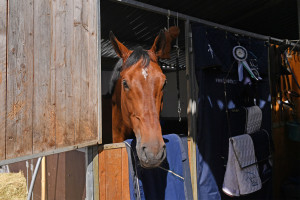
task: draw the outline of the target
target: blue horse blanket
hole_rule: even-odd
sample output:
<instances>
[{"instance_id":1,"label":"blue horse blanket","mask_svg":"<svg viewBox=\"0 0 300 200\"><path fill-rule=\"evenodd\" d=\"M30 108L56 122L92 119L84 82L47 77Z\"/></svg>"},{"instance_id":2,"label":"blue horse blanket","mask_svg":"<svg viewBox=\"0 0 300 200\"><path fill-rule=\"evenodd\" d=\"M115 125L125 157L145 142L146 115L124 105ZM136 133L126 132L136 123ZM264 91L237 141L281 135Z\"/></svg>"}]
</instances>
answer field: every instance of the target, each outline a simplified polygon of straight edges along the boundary
<instances>
[{"instance_id":1,"label":"blue horse blanket","mask_svg":"<svg viewBox=\"0 0 300 200\"><path fill-rule=\"evenodd\" d=\"M152 169L145 169L140 166L135 147L137 143L135 139L131 139L124 141L127 147L129 166L129 176L130 194L131 200L147 199L167 199L174 200L193 199L188 153L187 137L180 137L175 134L163 135L163 137L166 145L167 157L160 167ZM202 172L207 172L207 169L203 165L202 157L198 153L197 160L198 164L197 165L198 171L197 175L198 181L198 197L203 197L200 199L220 199L220 198L216 184L212 176L201 176Z\"/></svg>"}]
</instances>

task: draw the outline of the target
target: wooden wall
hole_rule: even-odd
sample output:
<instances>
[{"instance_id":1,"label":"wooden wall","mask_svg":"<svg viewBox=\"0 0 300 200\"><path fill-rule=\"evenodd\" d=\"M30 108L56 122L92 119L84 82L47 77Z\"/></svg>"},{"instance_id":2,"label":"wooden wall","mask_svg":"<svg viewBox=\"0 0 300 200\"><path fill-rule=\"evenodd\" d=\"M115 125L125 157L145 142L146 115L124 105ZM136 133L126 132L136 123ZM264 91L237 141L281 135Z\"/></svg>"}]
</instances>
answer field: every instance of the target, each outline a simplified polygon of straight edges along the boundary
<instances>
[{"instance_id":1,"label":"wooden wall","mask_svg":"<svg viewBox=\"0 0 300 200\"><path fill-rule=\"evenodd\" d=\"M104 200L117 199L121 200L125 200L130 199L129 186L128 162L128 157L126 149L124 143L121 147L104 149L102 148L99 152L99 199Z\"/></svg>"},{"instance_id":2,"label":"wooden wall","mask_svg":"<svg viewBox=\"0 0 300 200\"><path fill-rule=\"evenodd\" d=\"M85 190L86 180L85 157L85 153L77 151L71 151L53 155L51 155L46 157L46 200L85 200L86 194ZM33 193L33 200L41 199L41 169L39 169L35 182ZM26 161L14 163L9 165L10 172L17 172L21 171L24 175L26 179L27 176ZM30 187L31 180L32 174L30 169L30 165L31 161L29 159L28 182L29 183L28 187ZM36 164L37 159L33 159L33 160L34 167Z\"/></svg>"},{"instance_id":3,"label":"wooden wall","mask_svg":"<svg viewBox=\"0 0 300 200\"><path fill-rule=\"evenodd\" d=\"M54 1L44 0L0 0L0 161L57 149L64 147L99 142L99 130L98 123L99 119L98 106L98 82L97 77L98 71L97 48L97 0L58 0Z\"/></svg>"}]
</instances>

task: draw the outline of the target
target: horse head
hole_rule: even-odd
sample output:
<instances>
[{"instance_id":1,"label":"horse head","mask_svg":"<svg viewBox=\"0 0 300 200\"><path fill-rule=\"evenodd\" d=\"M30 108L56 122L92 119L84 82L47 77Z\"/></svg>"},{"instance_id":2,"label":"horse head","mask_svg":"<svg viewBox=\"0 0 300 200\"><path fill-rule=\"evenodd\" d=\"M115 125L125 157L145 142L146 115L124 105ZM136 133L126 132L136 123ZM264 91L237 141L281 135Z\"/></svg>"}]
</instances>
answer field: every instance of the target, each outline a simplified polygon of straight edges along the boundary
<instances>
[{"instance_id":1,"label":"horse head","mask_svg":"<svg viewBox=\"0 0 300 200\"><path fill-rule=\"evenodd\" d=\"M117 40L111 31L110 34L110 39L116 53L121 59L120 66L115 68L116 78L115 79L114 90L112 94L113 134L113 142L120 142L128 138L130 132L133 132L136 138L136 148L139 159L142 166L148 168L159 166L166 156L166 148L163 138L159 119L162 108L163 89L166 82L166 77L158 64L158 60L163 50L165 43L165 36L163 30L157 36L151 49L145 51L142 47L138 47L133 50L130 50ZM119 115L119 119L113 116Z\"/></svg>"}]
</instances>

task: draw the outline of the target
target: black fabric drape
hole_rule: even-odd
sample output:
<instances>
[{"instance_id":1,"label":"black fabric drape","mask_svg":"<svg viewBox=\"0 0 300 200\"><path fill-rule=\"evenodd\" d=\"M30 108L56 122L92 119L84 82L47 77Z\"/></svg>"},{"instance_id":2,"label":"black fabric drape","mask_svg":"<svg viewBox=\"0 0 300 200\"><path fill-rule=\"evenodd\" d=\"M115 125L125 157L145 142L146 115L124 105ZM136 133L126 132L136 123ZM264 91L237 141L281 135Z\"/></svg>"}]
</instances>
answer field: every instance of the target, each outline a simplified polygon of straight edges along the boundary
<instances>
[{"instance_id":1,"label":"black fabric drape","mask_svg":"<svg viewBox=\"0 0 300 200\"><path fill-rule=\"evenodd\" d=\"M229 132L230 131L232 136L244 133L245 117L242 107L254 106L254 98L256 99L256 103L262 110L263 116L261 128L266 130L271 134L271 112L270 103L271 99L268 75L268 48L263 41L252 38L240 36L217 29L198 24L192 24L193 44L195 59L196 76L199 90L198 93L198 120L197 118L198 146L199 150L205 161L209 166L214 176L220 191L223 194L221 190L225 171L225 166L227 161ZM232 49L239 44L248 50L248 64L255 65L263 80L256 82L252 80L250 85L238 81L238 76L237 63L232 55ZM253 194L243 197L237 199L267 199L271 198L271 181L264 184L263 189ZM225 101L224 88L224 82L226 82L227 101ZM227 119L226 110L226 105L229 111L229 120ZM223 200L229 198L226 195L222 195ZM244 77L249 75L244 71Z\"/></svg>"}]
</instances>

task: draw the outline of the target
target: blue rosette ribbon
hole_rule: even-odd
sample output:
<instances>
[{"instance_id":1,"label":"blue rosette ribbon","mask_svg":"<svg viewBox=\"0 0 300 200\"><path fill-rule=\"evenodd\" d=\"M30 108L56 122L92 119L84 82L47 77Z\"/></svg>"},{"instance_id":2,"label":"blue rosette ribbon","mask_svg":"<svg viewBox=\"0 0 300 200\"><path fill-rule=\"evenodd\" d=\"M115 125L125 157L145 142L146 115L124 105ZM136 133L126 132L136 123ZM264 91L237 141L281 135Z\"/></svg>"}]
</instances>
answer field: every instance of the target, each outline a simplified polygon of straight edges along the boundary
<instances>
[{"instance_id":1,"label":"blue rosette ribbon","mask_svg":"<svg viewBox=\"0 0 300 200\"><path fill-rule=\"evenodd\" d=\"M252 78L258 81L263 79L259 76L259 75L258 71L255 69L251 69L248 64L246 60L247 60L248 54L247 50L244 47L240 46L235 46L233 49L233 57L237 60L238 64L238 75L240 83L242 81L244 77L243 76L243 69L245 68L248 73L250 74L251 78Z\"/></svg>"}]
</instances>

